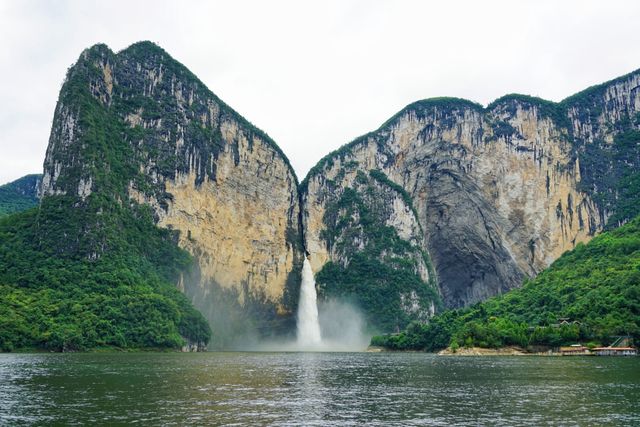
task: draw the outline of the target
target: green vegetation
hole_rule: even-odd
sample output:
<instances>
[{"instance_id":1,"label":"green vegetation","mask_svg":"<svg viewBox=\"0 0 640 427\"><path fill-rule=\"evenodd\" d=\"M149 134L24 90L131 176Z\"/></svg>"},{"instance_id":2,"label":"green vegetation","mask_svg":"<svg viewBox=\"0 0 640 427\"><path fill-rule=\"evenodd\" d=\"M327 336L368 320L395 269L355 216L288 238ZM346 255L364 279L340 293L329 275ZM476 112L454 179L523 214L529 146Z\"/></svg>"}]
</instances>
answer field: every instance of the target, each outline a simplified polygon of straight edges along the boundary
<instances>
[{"instance_id":1,"label":"green vegetation","mask_svg":"<svg viewBox=\"0 0 640 427\"><path fill-rule=\"evenodd\" d=\"M498 138L511 137L519 135L516 129L512 126L508 122L500 120L492 123L493 136L488 140L497 140Z\"/></svg>"},{"instance_id":2,"label":"green vegetation","mask_svg":"<svg viewBox=\"0 0 640 427\"><path fill-rule=\"evenodd\" d=\"M368 133L359 137L324 156L318 163L311 168L299 186L300 192L306 192L309 179L319 174L320 172L333 166L334 159L339 158L344 161L351 153L353 149L372 140L376 142L380 150L384 150L383 142L385 134L391 126L403 116L409 112L413 112L419 118L423 118L430 114L441 112L445 117L449 117L452 111L457 111L466 109L470 109L482 112L483 108L481 105L464 99L449 97L436 97L415 102L406 106L381 125L377 130Z\"/></svg>"},{"instance_id":3,"label":"green vegetation","mask_svg":"<svg viewBox=\"0 0 640 427\"><path fill-rule=\"evenodd\" d=\"M578 339L591 339L605 343L615 333L631 333L637 335L637 312L621 301L637 304L637 277L623 269L614 271L613 277L632 286L629 290L601 277L600 268L617 268L619 260L608 259L606 254L584 254L580 245L571 255L565 255L564 260L577 255L585 268L577 271L584 275L569 283L559 279L558 266L563 265L561 259L546 273L512 294L461 311L448 311L434 318L428 325L414 323L402 334L377 337L374 342L396 348L423 348L432 350L445 347L452 343L459 345L475 344L492 347L509 344L528 345L554 345ZM624 224L640 214L640 114L633 115L623 109L619 120L602 125L599 119L606 106L605 92L611 85L629 80L637 71L578 93L558 103L526 95L510 94L496 100L484 108L469 101L452 98L440 98L422 101L409 105L396 114L375 131L362 136L326 156L312 168L301 184L301 191L305 192L309 179L332 167L337 158L347 165L354 159L350 155L360 144L377 144L381 154L389 154L385 145L391 126L402 116L411 112L422 118L439 108L443 116L442 125L446 126L457 110L470 109L485 113L499 107L513 115L519 105L535 107L540 117L552 120L559 129L561 138L571 145L573 158L579 161L581 181L578 188L590 195L604 216L609 217L606 229L611 230ZM366 249L349 261L348 267L328 263L327 272L333 277L344 276L347 269L360 269L360 274L367 275L380 267L376 263L380 253L374 250L365 258ZM517 135L517 130L508 121L490 121L494 136ZM574 132L572 118L590 127L597 140L586 141ZM344 219L327 221L329 239L336 239L350 220ZM588 310L577 302L593 299L596 294L610 305L609 309ZM347 204L357 205L361 192L344 192L342 210ZM585 224L579 209L576 221L591 233L597 232L596 222ZM533 315L521 312L530 306L548 307L550 311ZM597 251L612 243L602 237L587 247ZM581 323L559 326L554 323L563 315ZM342 278L356 287L355 276ZM388 184L376 173L370 175L382 184ZM613 143L604 140L596 135L612 136ZM333 191L333 183L327 182L328 191ZM563 302L554 306L556 296ZM585 260L591 256L596 266ZM540 289L539 294L533 290L537 285ZM507 304L514 304L512 312ZM630 296L619 299L616 295Z\"/></svg>"},{"instance_id":4,"label":"green vegetation","mask_svg":"<svg viewBox=\"0 0 640 427\"><path fill-rule=\"evenodd\" d=\"M178 348L186 341L208 343L211 332L206 322L174 285L178 271L189 265L190 257L174 245L168 231L156 228L144 208L138 211L139 217L122 212L119 218L120 238L108 241L112 248L97 259L89 259L65 253L58 248L66 243L62 240L56 245L41 236L47 232L39 229L38 221L43 220L54 228L53 235L62 235L68 228L65 221L60 221L58 226L53 225L55 218L45 218L58 213L47 208L35 209L0 219L0 350L41 349L57 351L75 351L105 347L128 348ZM63 213L79 219L74 211L69 210Z\"/></svg>"},{"instance_id":5,"label":"green vegetation","mask_svg":"<svg viewBox=\"0 0 640 427\"><path fill-rule=\"evenodd\" d=\"M319 174L326 169L333 167L335 159L340 159L344 161L352 152L355 147L361 144L365 144L371 138L376 138L376 140L381 141L379 135L375 132L371 132L357 138L349 143L344 145L321 158L309 171L299 186L299 192L303 193L307 192L309 179ZM351 160L345 163L353 165L354 161Z\"/></svg>"},{"instance_id":6,"label":"green vegetation","mask_svg":"<svg viewBox=\"0 0 640 427\"><path fill-rule=\"evenodd\" d=\"M38 202L37 193L37 187L42 175L36 174L31 174L23 177L15 181L0 186L0 217L9 214L26 210L36 206Z\"/></svg>"},{"instance_id":7,"label":"green vegetation","mask_svg":"<svg viewBox=\"0 0 640 427\"><path fill-rule=\"evenodd\" d=\"M118 53L118 56L122 55L142 62L149 61L162 62L163 66L174 73L182 82L189 82L189 87L202 99L212 99L219 105L221 114L237 122L240 126L247 134L247 139L252 143L253 136L257 136L274 150L282 158L298 184L298 180L297 176L287 156L272 138L265 132L255 126L223 101L219 98L186 67L182 64L174 59L163 49L152 42L148 41L141 41L133 44L124 50ZM96 45L100 49L109 49L104 45ZM199 113L203 111L196 111Z\"/></svg>"},{"instance_id":8,"label":"green vegetation","mask_svg":"<svg viewBox=\"0 0 640 427\"><path fill-rule=\"evenodd\" d=\"M601 102L603 95L610 86L627 80L636 74L640 72L640 68L627 74L606 82L592 86L586 89L568 97L561 101L562 104L575 106L579 108Z\"/></svg>"},{"instance_id":9,"label":"green vegetation","mask_svg":"<svg viewBox=\"0 0 640 427\"><path fill-rule=\"evenodd\" d=\"M518 104L537 108L538 113L541 118L546 118L550 119L557 125L566 129L570 127L569 118L567 114L567 108L565 104L557 103L540 98L527 95L517 94L509 94L496 99L487 106L486 110L490 111L501 105L509 112L511 116L515 116L516 108Z\"/></svg>"},{"instance_id":10,"label":"green vegetation","mask_svg":"<svg viewBox=\"0 0 640 427\"><path fill-rule=\"evenodd\" d=\"M602 139L598 139L592 142L586 142L573 135L574 156L579 159L581 177L580 190L589 194L601 210L609 215L607 229L615 228L640 214L640 117L623 117L614 123L607 123L606 132L613 135L613 145ZM558 103L524 95L514 94L504 96L489 104L487 111L501 106L514 115L517 103L536 107L541 115L549 118L569 136L573 134L569 111L583 123L589 123L595 132L600 129L599 118L605 107L604 93L610 85L623 81L638 71L609 82L589 88ZM495 137L513 135L516 131L508 123L500 121L493 124ZM595 232L595 225L587 224L588 228Z\"/></svg>"},{"instance_id":11,"label":"green vegetation","mask_svg":"<svg viewBox=\"0 0 640 427\"><path fill-rule=\"evenodd\" d=\"M640 339L640 218L636 218L626 225L598 236L586 245L580 244L573 250L564 254L546 270L520 288L465 309L445 311L424 324L415 323L399 334L373 337L372 344L395 349L409 349L433 351L452 345L462 346L499 347L510 345L530 346L535 345L555 346L589 341L608 344L618 335L632 335L636 340ZM569 319L568 324L559 324L562 319Z\"/></svg>"},{"instance_id":12,"label":"green vegetation","mask_svg":"<svg viewBox=\"0 0 640 427\"><path fill-rule=\"evenodd\" d=\"M375 131L366 134L330 153L321 159L309 172L302 182L300 188L302 192L306 191L309 179L324 170L332 167L335 159L346 160L356 146L370 142L378 143L380 153L387 153L384 143L391 127L401 117L411 111L420 119L437 110L442 116L439 124L446 126L451 123L456 111L469 108L484 114L499 107L514 116L518 105L522 105L536 108L540 117L551 119L561 132L561 137L572 144L574 158L579 159L581 180L579 189L591 196L605 216L609 217L606 228L611 229L623 224L640 213L640 114L622 116L614 122L601 125L599 118L605 108L605 91L612 85L626 81L640 71L636 71L592 87L571 96L558 103L531 96L519 94L508 94L493 101L486 108L467 100L456 98L432 98L410 104L394 115ZM584 124L588 124L595 136L602 132L613 136L614 144L600 138L588 143L575 134L570 118L575 118ZM493 135L488 140L517 134L517 130L506 121L500 120L493 122L489 117L489 122L493 129ZM595 224L580 224L587 227L593 234L596 230Z\"/></svg>"},{"instance_id":13,"label":"green vegetation","mask_svg":"<svg viewBox=\"0 0 640 427\"><path fill-rule=\"evenodd\" d=\"M414 320L427 318L429 305L433 304L437 307L439 303L434 280L426 284L418 274L418 263L422 261L430 268L429 259L420 248L401 238L393 227L386 225L385 221L389 216L390 203L380 203L381 200L389 200L399 193L408 205L412 206L410 197L380 171L371 171L369 176L359 171L354 188L346 188L338 198L327 205L324 218L327 229L322 236L328 243L330 248L348 261L344 263L328 262L316 276L320 296L325 298L337 296L351 301L363 309L372 325L382 331L392 331L404 327ZM435 274L430 270L430 278Z\"/></svg>"},{"instance_id":14,"label":"green vegetation","mask_svg":"<svg viewBox=\"0 0 640 427\"><path fill-rule=\"evenodd\" d=\"M496 99L487 106L486 110L491 110L500 105L507 104L513 114L513 101L527 105L536 106L542 116L552 119L556 125L572 131L569 119L569 109L574 109L579 119L583 121L588 121L591 117L592 124L597 127L599 125L595 119L601 114L604 106L604 94L609 87L613 85L627 80L640 71L639 69L632 72L614 79L588 88L582 91L568 97L558 103L550 101L537 97L519 94L509 94Z\"/></svg>"},{"instance_id":15,"label":"green vegetation","mask_svg":"<svg viewBox=\"0 0 640 427\"><path fill-rule=\"evenodd\" d=\"M414 102L408 105L385 122L378 130L381 130L394 124L400 118L409 112L415 113L418 118L423 118L438 111L445 116L449 115L454 111L463 111L469 109L482 113L484 109L482 105L465 99L452 97L435 97Z\"/></svg>"},{"instance_id":16,"label":"green vegetation","mask_svg":"<svg viewBox=\"0 0 640 427\"><path fill-rule=\"evenodd\" d=\"M150 178L139 171L140 157L148 154L130 144L132 132L117 115L135 106L135 98L114 99L108 109L100 100L104 84L102 71L94 64L99 59L114 61L113 54L104 46L95 46L69 72L61 92L51 138L65 138L60 124L71 114L76 125L76 140L60 145L52 154L54 161L66 166L56 181L56 190L67 194L45 197L37 208L0 219L0 349L5 351L33 348L61 351L87 350L102 347L133 348L178 348L186 342L207 343L212 334L205 320L173 285L192 262L190 256L178 247L175 233L155 227L151 209L133 202L128 198L128 186L132 180L141 188L149 187ZM75 195L80 181L89 179L91 183L91 193L82 198Z\"/></svg>"},{"instance_id":17,"label":"green vegetation","mask_svg":"<svg viewBox=\"0 0 640 427\"><path fill-rule=\"evenodd\" d=\"M613 214L608 220L607 227L609 229L619 226L640 214L640 130L630 128L615 135L613 145L600 140L583 146L579 152L580 165L582 180L580 184L580 189L590 194L601 209Z\"/></svg>"},{"instance_id":18,"label":"green vegetation","mask_svg":"<svg viewBox=\"0 0 640 427\"><path fill-rule=\"evenodd\" d=\"M417 212L413 204L413 200L403 187L390 180L387 175L380 171L375 169L369 171L369 175L374 179L381 184L386 186L390 188L400 195L406 205L410 207L415 217L415 218L419 218ZM421 227L419 223L417 224Z\"/></svg>"}]
</instances>

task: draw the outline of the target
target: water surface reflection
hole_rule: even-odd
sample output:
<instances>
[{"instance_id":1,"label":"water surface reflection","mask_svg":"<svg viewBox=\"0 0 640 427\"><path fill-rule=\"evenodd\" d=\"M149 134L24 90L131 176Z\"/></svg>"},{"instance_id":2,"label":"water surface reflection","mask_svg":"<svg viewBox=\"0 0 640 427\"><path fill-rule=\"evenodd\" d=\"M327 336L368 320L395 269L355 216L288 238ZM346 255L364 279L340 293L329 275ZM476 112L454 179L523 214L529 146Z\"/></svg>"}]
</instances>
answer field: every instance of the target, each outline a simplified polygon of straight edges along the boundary
<instances>
[{"instance_id":1,"label":"water surface reflection","mask_svg":"<svg viewBox=\"0 0 640 427\"><path fill-rule=\"evenodd\" d=\"M357 424L380 425L582 425L640 425L640 359L501 357L473 358L441 357L424 354L312 353L235 353L167 354L144 353L140 354L74 354L0 355L0 425L52 424L83 425L89 424L204 425L236 424L305 425Z\"/></svg>"}]
</instances>

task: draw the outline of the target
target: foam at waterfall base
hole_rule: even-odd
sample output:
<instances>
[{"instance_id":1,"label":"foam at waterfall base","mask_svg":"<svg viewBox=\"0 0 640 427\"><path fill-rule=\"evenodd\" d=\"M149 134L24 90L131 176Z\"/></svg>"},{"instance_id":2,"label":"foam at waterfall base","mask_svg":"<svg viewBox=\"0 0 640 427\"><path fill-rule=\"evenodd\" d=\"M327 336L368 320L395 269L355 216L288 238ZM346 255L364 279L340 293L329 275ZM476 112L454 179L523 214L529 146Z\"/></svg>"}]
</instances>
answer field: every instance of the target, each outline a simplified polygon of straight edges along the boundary
<instances>
[{"instance_id":1,"label":"foam at waterfall base","mask_svg":"<svg viewBox=\"0 0 640 427\"><path fill-rule=\"evenodd\" d=\"M280 341L276 340L262 342L253 347L251 350L262 351L318 352L357 352L367 350L372 334L367 330L367 326L361 311L353 305L343 301L333 299L326 301L319 301L318 306L318 317L322 340L315 343L305 343L298 340Z\"/></svg>"}]
</instances>

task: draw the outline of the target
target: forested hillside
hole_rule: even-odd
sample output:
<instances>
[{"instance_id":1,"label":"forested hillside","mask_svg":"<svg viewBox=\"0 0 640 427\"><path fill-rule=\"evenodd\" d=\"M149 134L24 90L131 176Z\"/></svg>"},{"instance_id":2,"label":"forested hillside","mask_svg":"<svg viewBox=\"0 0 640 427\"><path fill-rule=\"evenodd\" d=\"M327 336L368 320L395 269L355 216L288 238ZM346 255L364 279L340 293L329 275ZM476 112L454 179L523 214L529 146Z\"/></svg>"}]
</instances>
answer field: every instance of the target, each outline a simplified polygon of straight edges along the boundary
<instances>
[{"instance_id":1,"label":"forested hillside","mask_svg":"<svg viewBox=\"0 0 640 427\"><path fill-rule=\"evenodd\" d=\"M42 176L38 174L31 174L6 184L0 186L0 216L22 211L36 206L38 202L37 192Z\"/></svg>"},{"instance_id":2,"label":"forested hillside","mask_svg":"<svg viewBox=\"0 0 640 427\"><path fill-rule=\"evenodd\" d=\"M500 347L508 345L537 345L556 346L580 341L610 344L617 335L629 335L640 339L640 216L626 225L598 236L587 244L579 244L574 250L567 252L534 279L526 282L523 287L465 309L445 311L426 324L415 323L400 334L373 337L372 344L395 349L416 349L434 351L450 346Z\"/></svg>"}]
</instances>

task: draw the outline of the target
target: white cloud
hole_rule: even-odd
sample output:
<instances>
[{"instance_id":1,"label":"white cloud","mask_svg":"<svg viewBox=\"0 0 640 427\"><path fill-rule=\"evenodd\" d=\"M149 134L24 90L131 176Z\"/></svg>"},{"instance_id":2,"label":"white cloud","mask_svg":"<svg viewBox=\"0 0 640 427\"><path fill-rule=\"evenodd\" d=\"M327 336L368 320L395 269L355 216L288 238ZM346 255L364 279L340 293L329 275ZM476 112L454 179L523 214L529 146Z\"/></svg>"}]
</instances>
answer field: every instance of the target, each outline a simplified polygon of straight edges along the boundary
<instances>
[{"instance_id":1,"label":"white cloud","mask_svg":"<svg viewBox=\"0 0 640 427\"><path fill-rule=\"evenodd\" d=\"M222 99L274 138L291 160L300 178L326 153L376 127L409 102L435 96L458 96L485 104L506 93L521 92L557 101L586 87L640 68L640 36L637 31L640 3L633 1L495 1L491 2L465 1L436 2L418 1L179 1L33 1L3 0L0 9L0 183L41 170L56 100L65 72L84 48L101 41L117 51L136 41L146 39L154 41L187 66Z\"/></svg>"}]
</instances>

